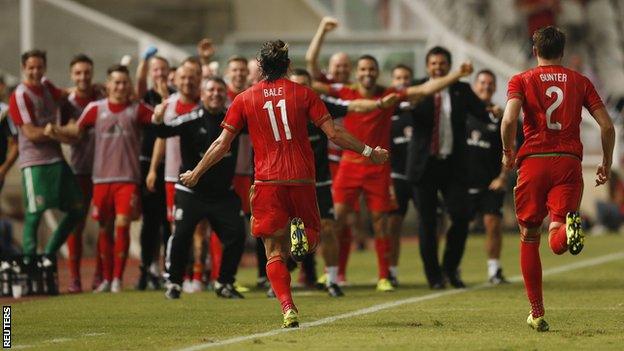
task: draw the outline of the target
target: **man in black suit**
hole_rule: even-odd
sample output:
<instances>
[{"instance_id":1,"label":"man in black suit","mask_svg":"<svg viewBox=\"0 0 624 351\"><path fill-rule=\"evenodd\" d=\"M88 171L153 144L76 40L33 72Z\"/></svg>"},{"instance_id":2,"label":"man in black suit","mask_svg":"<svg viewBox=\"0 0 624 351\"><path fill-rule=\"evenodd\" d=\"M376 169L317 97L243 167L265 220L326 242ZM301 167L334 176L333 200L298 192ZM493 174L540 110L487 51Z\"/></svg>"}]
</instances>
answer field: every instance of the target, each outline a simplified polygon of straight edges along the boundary
<instances>
[{"instance_id":1,"label":"man in black suit","mask_svg":"<svg viewBox=\"0 0 624 351\"><path fill-rule=\"evenodd\" d=\"M469 84L457 82L440 92L423 100L413 111L414 126L409 148L407 171L408 178L413 186L413 195L419 208L421 219L419 234L420 251L427 279L432 289L445 289L445 279L455 288L465 288L458 269L464 250L468 229L469 216L466 177L467 172L466 151L466 121L468 113L485 122L489 119L485 106L472 90ZM429 77L417 83L447 75L451 66L451 54L446 48L434 47L426 55L426 66ZM442 267L438 261L437 226L438 191L442 196L445 207L450 216L452 223L447 233Z\"/></svg>"}]
</instances>

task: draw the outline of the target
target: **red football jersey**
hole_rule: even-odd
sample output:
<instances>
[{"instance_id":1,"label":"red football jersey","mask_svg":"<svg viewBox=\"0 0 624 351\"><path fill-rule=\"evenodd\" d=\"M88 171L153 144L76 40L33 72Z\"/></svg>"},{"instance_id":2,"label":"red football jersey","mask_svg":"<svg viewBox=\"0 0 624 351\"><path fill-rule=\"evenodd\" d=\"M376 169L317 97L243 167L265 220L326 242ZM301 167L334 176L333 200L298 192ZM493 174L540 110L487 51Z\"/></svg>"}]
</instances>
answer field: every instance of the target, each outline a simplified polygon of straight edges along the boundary
<instances>
[{"instance_id":1,"label":"red football jersey","mask_svg":"<svg viewBox=\"0 0 624 351\"><path fill-rule=\"evenodd\" d=\"M530 154L557 153L568 153L582 158L583 148L580 138L580 129L582 106L592 112L604 106L602 101L589 79L574 71L558 65L539 66L511 77L508 86L508 99L517 98L522 99L522 109L524 113L523 131L525 140L518 153L518 161Z\"/></svg>"},{"instance_id":2,"label":"red football jersey","mask_svg":"<svg viewBox=\"0 0 624 351\"><path fill-rule=\"evenodd\" d=\"M376 109L367 113L363 113L349 112L344 118L344 125L345 129L359 140L373 148L380 146L386 150L390 150L391 129L392 124L391 119L396 109L396 105L383 109ZM344 100L369 99L380 99L392 93L397 93L401 95L403 91L392 87L386 88L379 86L373 97L365 97L361 95L356 85L348 86L334 84L331 88L330 95L337 97ZM368 158L350 150L344 150L342 156L346 161L363 162L371 162Z\"/></svg>"},{"instance_id":3,"label":"red football jersey","mask_svg":"<svg viewBox=\"0 0 624 351\"><path fill-rule=\"evenodd\" d=\"M243 127L247 126L253 144L254 154L255 179L263 181L285 181L303 179L315 180L314 156L308 137L307 127L310 120L316 125L320 126L331 117L322 101L314 91L284 78L272 82L264 80L254 85L238 95L232 103L221 126L233 133L239 133Z\"/></svg>"}]
</instances>

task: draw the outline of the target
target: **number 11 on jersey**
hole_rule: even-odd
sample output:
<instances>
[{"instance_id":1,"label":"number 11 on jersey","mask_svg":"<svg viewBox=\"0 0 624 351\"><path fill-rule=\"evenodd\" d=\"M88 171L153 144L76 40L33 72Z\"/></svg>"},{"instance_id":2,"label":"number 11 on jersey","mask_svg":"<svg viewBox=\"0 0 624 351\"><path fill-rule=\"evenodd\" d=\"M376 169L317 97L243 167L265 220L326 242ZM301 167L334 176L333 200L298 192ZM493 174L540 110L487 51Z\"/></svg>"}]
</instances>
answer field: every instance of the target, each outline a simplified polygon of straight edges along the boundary
<instances>
[{"instance_id":1,"label":"number 11 on jersey","mask_svg":"<svg viewBox=\"0 0 624 351\"><path fill-rule=\"evenodd\" d=\"M262 108L268 111L270 122L274 137L276 141L280 141L281 137L278 129L277 122L273 105L273 101L266 101ZM282 124L283 122L286 140L292 140L291 132L289 127L287 114L286 107L286 103L285 99L280 99L276 105L280 109Z\"/></svg>"}]
</instances>

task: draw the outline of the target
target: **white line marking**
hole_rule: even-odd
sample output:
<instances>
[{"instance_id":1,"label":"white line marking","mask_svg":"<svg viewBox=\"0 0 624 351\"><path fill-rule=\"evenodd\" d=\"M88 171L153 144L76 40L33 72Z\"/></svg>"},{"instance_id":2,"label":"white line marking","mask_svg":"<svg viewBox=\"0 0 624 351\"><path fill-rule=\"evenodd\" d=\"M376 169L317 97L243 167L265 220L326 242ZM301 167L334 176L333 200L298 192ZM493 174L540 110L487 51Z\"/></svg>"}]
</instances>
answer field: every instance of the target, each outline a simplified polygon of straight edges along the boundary
<instances>
[{"instance_id":1,"label":"white line marking","mask_svg":"<svg viewBox=\"0 0 624 351\"><path fill-rule=\"evenodd\" d=\"M418 296L375 305L354 311L301 324L300 328L282 329L276 329L265 332L235 337L219 341L203 343L177 350L178 351L197 351L215 347L223 346L260 338L268 337L276 335L331 323L344 319L378 312L384 310L404 305L416 303L441 297L449 296L492 287L489 283L485 283L466 289L456 289L443 291L422 296ZM619 252L556 267L549 269L543 270L543 276L547 276L602 264L622 259L624 258L624 252ZM522 281L522 276L514 276L508 280L514 283Z\"/></svg>"},{"instance_id":2,"label":"white line marking","mask_svg":"<svg viewBox=\"0 0 624 351\"><path fill-rule=\"evenodd\" d=\"M49 340L45 341L45 343L61 343L74 340L73 338L56 338Z\"/></svg>"},{"instance_id":3,"label":"white line marking","mask_svg":"<svg viewBox=\"0 0 624 351\"><path fill-rule=\"evenodd\" d=\"M26 344L22 345L18 345L12 346L12 348L19 349L25 349L34 347L42 344L51 343L62 343L75 340L73 339L75 338L55 338L53 339L45 340L37 344L30 345ZM81 334L85 337L90 337L106 335L108 333L99 333L96 332L92 333L87 333Z\"/></svg>"},{"instance_id":4,"label":"white line marking","mask_svg":"<svg viewBox=\"0 0 624 351\"><path fill-rule=\"evenodd\" d=\"M101 333L93 332L91 333L86 333L82 335L88 337L99 336L106 335L106 333Z\"/></svg>"}]
</instances>

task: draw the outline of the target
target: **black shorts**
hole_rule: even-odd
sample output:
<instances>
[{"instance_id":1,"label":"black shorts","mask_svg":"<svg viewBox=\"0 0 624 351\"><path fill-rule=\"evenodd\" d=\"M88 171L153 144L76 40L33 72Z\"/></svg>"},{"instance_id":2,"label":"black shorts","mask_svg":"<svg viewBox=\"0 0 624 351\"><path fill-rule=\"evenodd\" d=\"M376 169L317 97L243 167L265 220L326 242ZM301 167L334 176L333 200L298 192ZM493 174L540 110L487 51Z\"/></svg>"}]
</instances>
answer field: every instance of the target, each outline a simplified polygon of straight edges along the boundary
<instances>
[{"instance_id":1,"label":"black shorts","mask_svg":"<svg viewBox=\"0 0 624 351\"><path fill-rule=\"evenodd\" d=\"M399 215L403 217L406 215L410 199L416 209L417 205L413 191L413 188L407 180L396 178L392 178L395 196L397 205L397 209L390 212L390 215Z\"/></svg>"},{"instance_id":2,"label":"black shorts","mask_svg":"<svg viewBox=\"0 0 624 351\"><path fill-rule=\"evenodd\" d=\"M469 198L470 218L474 219L477 214L485 215L486 214L496 215L502 217L503 202L504 200L505 192L497 191L493 191L486 189L469 189L468 192Z\"/></svg>"},{"instance_id":3,"label":"black shorts","mask_svg":"<svg viewBox=\"0 0 624 351\"><path fill-rule=\"evenodd\" d=\"M320 219L328 219L335 220L335 214L334 210L331 189L331 184L325 184L327 185L316 186L316 193L320 214Z\"/></svg>"}]
</instances>

